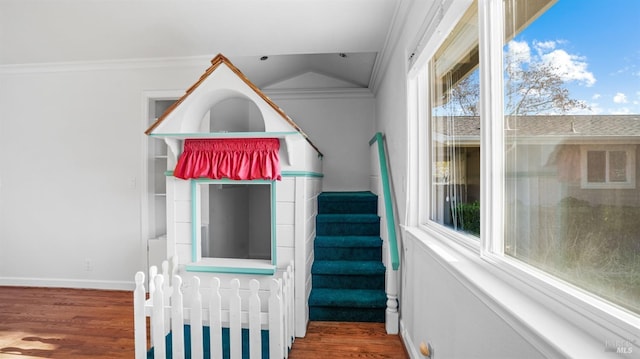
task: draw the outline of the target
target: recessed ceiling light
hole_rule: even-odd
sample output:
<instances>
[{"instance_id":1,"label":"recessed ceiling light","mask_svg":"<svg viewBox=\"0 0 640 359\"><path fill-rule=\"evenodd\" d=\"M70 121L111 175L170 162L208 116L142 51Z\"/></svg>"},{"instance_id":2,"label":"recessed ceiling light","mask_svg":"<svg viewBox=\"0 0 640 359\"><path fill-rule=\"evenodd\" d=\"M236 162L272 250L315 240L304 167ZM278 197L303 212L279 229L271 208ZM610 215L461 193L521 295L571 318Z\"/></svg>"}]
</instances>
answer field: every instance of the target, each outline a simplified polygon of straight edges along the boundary
<instances>
[{"instance_id":1,"label":"recessed ceiling light","mask_svg":"<svg viewBox=\"0 0 640 359\"><path fill-rule=\"evenodd\" d=\"M260 58L261 61L266 61L268 58L268 56L263 56L261 57Z\"/></svg>"}]
</instances>

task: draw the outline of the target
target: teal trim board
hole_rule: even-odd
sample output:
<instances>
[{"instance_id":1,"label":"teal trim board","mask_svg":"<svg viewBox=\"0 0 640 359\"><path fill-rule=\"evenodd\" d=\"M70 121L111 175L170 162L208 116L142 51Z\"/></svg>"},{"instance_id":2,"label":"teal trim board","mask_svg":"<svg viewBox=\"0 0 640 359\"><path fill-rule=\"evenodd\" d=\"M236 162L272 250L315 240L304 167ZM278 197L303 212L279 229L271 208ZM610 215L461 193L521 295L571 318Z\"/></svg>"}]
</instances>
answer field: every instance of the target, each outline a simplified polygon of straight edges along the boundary
<instances>
[{"instance_id":1,"label":"teal trim board","mask_svg":"<svg viewBox=\"0 0 640 359\"><path fill-rule=\"evenodd\" d=\"M280 173L282 177L304 177L323 178L325 174L321 173L308 171L284 171ZM168 177L173 177L174 175L174 171L172 170L168 170L164 172L164 175ZM205 178L201 179L205 181Z\"/></svg>"},{"instance_id":2,"label":"teal trim board","mask_svg":"<svg viewBox=\"0 0 640 359\"><path fill-rule=\"evenodd\" d=\"M198 212L197 210L197 206L200 202L196 200L199 197L196 192L197 192L197 183L195 180L191 180L191 206L192 240L192 262L196 262L198 260L197 249L197 233L198 229L197 226L198 224L196 220Z\"/></svg>"},{"instance_id":3,"label":"teal trim board","mask_svg":"<svg viewBox=\"0 0 640 359\"><path fill-rule=\"evenodd\" d=\"M149 134L150 137L161 138L185 138L183 139L192 138L277 138L294 135L302 135L296 131L289 131L287 132L223 132L201 133L155 133Z\"/></svg>"},{"instance_id":4,"label":"teal trim board","mask_svg":"<svg viewBox=\"0 0 640 359\"><path fill-rule=\"evenodd\" d=\"M320 178L324 177L324 174L322 173L306 171L284 171L281 173L282 177L307 177Z\"/></svg>"},{"instance_id":5,"label":"teal trim board","mask_svg":"<svg viewBox=\"0 0 640 359\"><path fill-rule=\"evenodd\" d=\"M272 264L277 267L277 249L276 232L277 234L276 227L276 207L277 209L276 200L277 199L276 192L276 182L272 180L271 191L271 199L270 197L271 203L271 254Z\"/></svg>"},{"instance_id":6,"label":"teal trim board","mask_svg":"<svg viewBox=\"0 0 640 359\"><path fill-rule=\"evenodd\" d=\"M253 268L249 266L245 267L233 267L217 266L197 265L189 264L185 266L186 271L191 272L223 273L239 274L260 275L271 275L275 274L276 270L275 266L271 268Z\"/></svg>"}]
</instances>

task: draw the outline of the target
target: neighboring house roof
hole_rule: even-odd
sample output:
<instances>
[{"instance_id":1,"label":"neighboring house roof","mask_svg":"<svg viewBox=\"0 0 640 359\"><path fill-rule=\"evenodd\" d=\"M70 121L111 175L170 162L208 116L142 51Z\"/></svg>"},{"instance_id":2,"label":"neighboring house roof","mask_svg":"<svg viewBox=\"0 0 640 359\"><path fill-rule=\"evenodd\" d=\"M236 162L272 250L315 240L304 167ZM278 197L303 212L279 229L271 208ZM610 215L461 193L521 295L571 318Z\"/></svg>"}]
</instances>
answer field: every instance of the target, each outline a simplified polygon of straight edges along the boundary
<instances>
[{"instance_id":1,"label":"neighboring house roof","mask_svg":"<svg viewBox=\"0 0 640 359\"><path fill-rule=\"evenodd\" d=\"M616 138L640 136L640 115L556 115L544 116L508 116L509 124L506 132L508 137L525 138L560 138L564 139L571 138L577 139L596 138ZM444 117L434 117L435 132L446 137L454 136L479 141L480 133L480 119L476 116L455 116L451 122Z\"/></svg>"},{"instance_id":2,"label":"neighboring house roof","mask_svg":"<svg viewBox=\"0 0 640 359\"><path fill-rule=\"evenodd\" d=\"M226 66L270 107L292 127L303 136L310 145L320 154L319 150L311 141L305 132L278 106L244 75L237 67L232 64L230 60L220 53L211 60L211 65L200 77L195 83L186 90L185 94L170 106L144 133L148 135L152 134L157 127L170 117L173 112L201 85L205 82L210 75L211 75L222 65Z\"/></svg>"}]
</instances>

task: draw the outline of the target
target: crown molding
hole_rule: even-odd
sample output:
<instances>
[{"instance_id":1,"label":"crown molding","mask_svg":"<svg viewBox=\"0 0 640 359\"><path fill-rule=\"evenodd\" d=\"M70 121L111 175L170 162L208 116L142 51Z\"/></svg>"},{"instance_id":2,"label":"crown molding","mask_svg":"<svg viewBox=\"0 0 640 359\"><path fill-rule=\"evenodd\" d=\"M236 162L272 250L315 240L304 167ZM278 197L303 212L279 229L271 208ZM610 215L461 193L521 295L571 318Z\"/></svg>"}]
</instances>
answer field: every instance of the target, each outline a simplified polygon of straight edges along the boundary
<instances>
[{"instance_id":1,"label":"crown molding","mask_svg":"<svg viewBox=\"0 0 640 359\"><path fill-rule=\"evenodd\" d=\"M162 68L185 67L196 67L208 66L212 56L207 55L205 56L177 57L167 58L150 58L132 59L70 62L46 63L12 64L0 65L0 74L25 74L46 73L69 72L94 71L128 70L139 69Z\"/></svg>"},{"instance_id":2,"label":"crown molding","mask_svg":"<svg viewBox=\"0 0 640 359\"><path fill-rule=\"evenodd\" d=\"M374 98L373 92L368 88L327 88L325 89L267 89L262 91L270 98L276 100L288 100L311 99L337 99Z\"/></svg>"},{"instance_id":3,"label":"crown molding","mask_svg":"<svg viewBox=\"0 0 640 359\"><path fill-rule=\"evenodd\" d=\"M374 94L376 94L381 82L394 54L397 50L405 23L409 14L409 10L412 7L415 0L399 0L396 6L391 25L388 32L383 46L376 59L370 80L369 87Z\"/></svg>"}]
</instances>

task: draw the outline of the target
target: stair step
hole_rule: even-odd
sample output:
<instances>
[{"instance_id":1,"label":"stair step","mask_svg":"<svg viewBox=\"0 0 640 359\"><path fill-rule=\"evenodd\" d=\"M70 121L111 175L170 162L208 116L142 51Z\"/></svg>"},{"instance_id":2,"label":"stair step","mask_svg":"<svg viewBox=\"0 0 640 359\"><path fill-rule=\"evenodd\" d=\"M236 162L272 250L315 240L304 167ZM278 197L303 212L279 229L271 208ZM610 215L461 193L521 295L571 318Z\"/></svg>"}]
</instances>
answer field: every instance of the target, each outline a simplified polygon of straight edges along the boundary
<instances>
[{"instance_id":1,"label":"stair step","mask_svg":"<svg viewBox=\"0 0 640 359\"><path fill-rule=\"evenodd\" d=\"M346 308L324 307L309 307L309 319L312 321L327 321L350 322L368 322L385 323L385 310L378 308L373 309L359 308Z\"/></svg>"},{"instance_id":2,"label":"stair step","mask_svg":"<svg viewBox=\"0 0 640 359\"><path fill-rule=\"evenodd\" d=\"M373 248L382 247L382 239L378 236L316 236L314 244L316 248L335 247L357 247L362 248L366 247Z\"/></svg>"},{"instance_id":3,"label":"stair step","mask_svg":"<svg viewBox=\"0 0 640 359\"><path fill-rule=\"evenodd\" d=\"M311 273L316 274L343 275L384 275L385 271L385 268L382 262L376 261L350 261L346 260L336 261L321 261L315 260L312 266Z\"/></svg>"},{"instance_id":4,"label":"stair step","mask_svg":"<svg viewBox=\"0 0 640 359\"><path fill-rule=\"evenodd\" d=\"M377 196L369 191L360 191L358 192L323 192L318 197L318 213L322 214L335 213L369 213L373 214L377 213Z\"/></svg>"},{"instance_id":5,"label":"stair step","mask_svg":"<svg viewBox=\"0 0 640 359\"><path fill-rule=\"evenodd\" d=\"M345 260L368 261L382 261L382 247L315 247L314 252L315 260Z\"/></svg>"},{"instance_id":6,"label":"stair step","mask_svg":"<svg viewBox=\"0 0 640 359\"><path fill-rule=\"evenodd\" d=\"M316 233L320 236L345 236L349 235L356 236L380 236L380 217L375 214L318 214L316 217Z\"/></svg>"},{"instance_id":7,"label":"stair step","mask_svg":"<svg viewBox=\"0 0 640 359\"><path fill-rule=\"evenodd\" d=\"M316 307L333 307L356 308L365 308L372 309L377 308L386 309L386 293L382 290L358 289L340 289L316 288L311 293L309 299L309 305Z\"/></svg>"},{"instance_id":8,"label":"stair step","mask_svg":"<svg viewBox=\"0 0 640 359\"><path fill-rule=\"evenodd\" d=\"M322 274L312 274L312 283L314 290L320 288L347 289L374 289L385 290L385 274L373 275L344 275Z\"/></svg>"},{"instance_id":9,"label":"stair step","mask_svg":"<svg viewBox=\"0 0 640 359\"><path fill-rule=\"evenodd\" d=\"M315 260L355 260L359 261L366 260L382 261L382 240L376 236L316 236L314 243Z\"/></svg>"},{"instance_id":10,"label":"stair step","mask_svg":"<svg viewBox=\"0 0 640 359\"><path fill-rule=\"evenodd\" d=\"M379 223L380 217L376 214L318 214L316 217L317 223Z\"/></svg>"}]
</instances>

